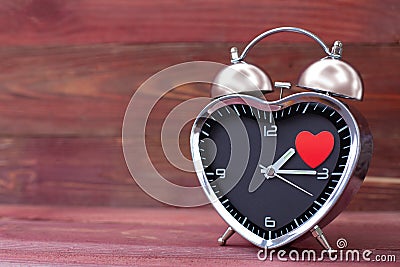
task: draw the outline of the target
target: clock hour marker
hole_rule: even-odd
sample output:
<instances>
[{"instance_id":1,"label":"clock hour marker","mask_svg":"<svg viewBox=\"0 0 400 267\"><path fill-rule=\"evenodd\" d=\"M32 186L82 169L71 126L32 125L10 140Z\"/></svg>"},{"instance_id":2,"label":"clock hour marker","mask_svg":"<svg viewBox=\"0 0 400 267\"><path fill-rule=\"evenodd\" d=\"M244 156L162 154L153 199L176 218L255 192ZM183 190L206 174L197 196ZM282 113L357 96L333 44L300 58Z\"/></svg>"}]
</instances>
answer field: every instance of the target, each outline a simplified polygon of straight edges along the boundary
<instances>
[{"instance_id":1,"label":"clock hour marker","mask_svg":"<svg viewBox=\"0 0 400 267\"><path fill-rule=\"evenodd\" d=\"M230 113L229 108L227 107L225 107L226 110L229 115Z\"/></svg>"},{"instance_id":2,"label":"clock hour marker","mask_svg":"<svg viewBox=\"0 0 400 267\"><path fill-rule=\"evenodd\" d=\"M342 132L344 129L348 128L347 124L346 126L345 126L339 130L338 129L338 133Z\"/></svg>"},{"instance_id":3,"label":"clock hour marker","mask_svg":"<svg viewBox=\"0 0 400 267\"><path fill-rule=\"evenodd\" d=\"M242 107L244 114L246 114L246 112L243 104Z\"/></svg>"},{"instance_id":4,"label":"clock hour marker","mask_svg":"<svg viewBox=\"0 0 400 267\"><path fill-rule=\"evenodd\" d=\"M237 109L236 105L233 105L234 109L238 116L240 116L240 114Z\"/></svg>"},{"instance_id":5,"label":"clock hour marker","mask_svg":"<svg viewBox=\"0 0 400 267\"><path fill-rule=\"evenodd\" d=\"M217 111L218 113L222 118L223 114L218 110Z\"/></svg>"},{"instance_id":6,"label":"clock hour marker","mask_svg":"<svg viewBox=\"0 0 400 267\"><path fill-rule=\"evenodd\" d=\"M307 103L302 113L304 114L306 111L309 105L309 103Z\"/></svg>"},{"instance_id":7,"label":"clock hour marker","mask_svg":"<svg viewBox=\"0 0 400 267\"><path fill-rule=\"evenodd\" d=\"M223 201L222 204L224 204L230 200L228 199L227 199Z\"/></svg>"},{"instance_id":8,"label":"clock hour marker","mask_svg":"<svg viewBox=\"0 0 400 267\"><path fill-rule=\"evenodd\" d=\"M250 112L251 110L251 115L254 116L253 110L251 106L249 106Z\"/></svg>"},{"instance_id":9,"label":"clock hour marker","mask_svg":"<svg viewBox=\"0 0 400 267\"><path fill-rule=\"evenodd\" d=\"M322 204L315 200L314 203L315 203L321 207L322 205Z\"/></svg>"},{"instance_id":10,"label":"clock hour marker","mask_svg":"<svg viewBox=\"0 0 400 267\"><path fill-rule=\"evenodd\" d=\"M203 131L201 131L204 135L209 136L209 134L207 132Z\"/></svg>"}]
</instances>

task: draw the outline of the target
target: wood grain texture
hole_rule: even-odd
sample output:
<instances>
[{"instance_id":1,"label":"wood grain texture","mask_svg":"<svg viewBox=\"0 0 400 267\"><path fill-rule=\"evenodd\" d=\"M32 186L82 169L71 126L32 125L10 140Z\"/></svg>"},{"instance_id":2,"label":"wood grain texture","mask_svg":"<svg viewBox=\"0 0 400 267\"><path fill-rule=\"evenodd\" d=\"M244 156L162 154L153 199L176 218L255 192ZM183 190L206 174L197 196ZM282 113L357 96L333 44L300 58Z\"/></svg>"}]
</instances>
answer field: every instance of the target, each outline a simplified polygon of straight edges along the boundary
<instances>
[{"instance_id":1,"label":"wood grain texture","mask_svg":"<svg viewBox=\"0 0 400 267\"><path fill-rule=\"evenodd\" d=\"M110 45L67 47L9 48L0 50L0 131L0 135L25 136L55 135L70 136L120 136L122 122L125 110L131 97L139 86L152 75L165 68L175 64L193 60L204 60L228 63L228 51L232 44L183 44L132 46ZM350 45L344 48L344 58L359 70L365 81L365 97L363 102L352 102L365 116L370 123L375 136L398 137L399 125L393 125L388 130L384 126L390 121L394 121L399 113L399 87L397 70L400 69L400 49L398 45L368 46L354 46ZM300 73L310 64L324 55L316 45L261 45L249 55L249 62L253 62L267 71L274 81L290 81L295 84ZM191 85L171 92L162 102L161 109L166 110L183 101L194 97L209 96L208 87ZM160 114L156 119L164 119Z\"/></svg>"},{"instance_id":2,"label":"wood grain texture","mask_svg":"<svg viewBox=\"0 0 400 267\"><path fill-rule=\"evenodd\" d=\"M190 44L172 45L125 46L117 45L35 48L8 48L0 51L0 125L0 135L8 137L120 137L124 113L130 99L138 87L151 75L171 65L190 60L210 60L218 62L226 62L226 52L232 44ZM397 121L400 113L400 101L397 72L400 67L400 50L398 46L351 46L345 47L345 58L361 72L365 85L365 96L362 102L347 101L350 105L357 107L368 121L374 137L374 154L369 175L378 176L400 177L400 162L397 156L397 148L400 143L400 124L392 122ZM250 62L254 62L266 69L273 80L291 81L295 85L297 77L306 66L322 55L318 48L313 45L267 45L261 44L249 57ZM149 152L155 160L166 165L165 160L159 152L161 127L167 113L179 104L194 97L207 97L209 93L208 85L188 85L176 89L167 94L157 105L151 114L147 129L147 140ZM189 126L181 134L181 147L186 155L190 155L188 146ZM112 138L105 144L113 144L113 149L118 148ZM154 104L144 99L142 106ZM116 157L122 162L119 147ZM276 93L266 97L273 99L277 97ZM173 177L177 172L172 170ZM148 91L149 96L154 92ZM118 167L124 166L119 162ZM42 153L47 153L41 148Z\"/></svg>"},{"instance_id":3,"label":"wood grain texture","mask_svg":"<svg viewBox=\"0 0 400 267\"><path fill-rule=\"evenodd\" d=\"M145 209L101 208L82 208L39 206L18 206L0 205L0 264L40 265L94 265L98 266L125 265L169 266L174 265L213 266L218 265L249 266L264 263L257 260L258 249L237 235L232 236L226 247L219 247L216 243L216 239L226 228L225 224L214 211L208 208L194 209L157 208ZM400 230L398 222L399 212L377 212L373 213L345 212L323 230L334 245L338 238L346 238L348 244L347 249L371 249L373 253L371 258L379 254L400 256ZM320 250L319 244L310 237L295 244L285 250L295 249L299 251L306 249ZM350 262L331 262L330 266L348 266ZM289 262L279 262L275 255L273 263L278 266L287 266ZM300 265L309 266L310 262L296 262L296 266ZM385 263L385 266L395 266L394 263ZM310 265L318 266L318 261ZM330 262L326 257L324 262Z\"/></svg>"},{"instance_id":4,"label":"wood grain texture","mask_svg":"<svg viewBox=\"0 0 400 267\"><path fill-rule=\"evenodd\" d=\"M126 167L121 148L121 139L115 138L96 138L92 137L80 138L4 138L0 139L0 203L55 205L119 206L148 207L162 206L164 205L151 198L140 189L131 177ZM398 210L400 201L400 186L399 179L390 179L382 177L365 181L356 197L350 205L348 210ZM161 175L173 183L184 186L198 186L198 181L195 174L178 170L159 154L159 145L149 145L150 158ZM371 166L370 173L377 175L383 171L379 166ZM141 177L154 177L155 173L141 173Z\"/></svg>"},{"instance_id":5,"label":"wood grain texture","mask_svg":"<svg viewBox=\"0 0 400 267\"><path fill-rule=\"evenodd\" d=\"M380 43L399 43L400 27L397 22L400 9L399 1L394 0L378 1L374 0L362 1L353 1L349 0L333 2L321 1L300 1L293 0L255 1L249 2L224 0L216 2L209 0L187 2L176 0L137 1L119 0L114 1L98 0L78 0L74 1L52 0L8 0L2 2L0 9L0 45L42 45L116 43L200 42L223 42L248 41L255 35L267 29L289 25L306 28L314 32L328 42L333 42L335 38L345 42ZM295 35L279 37L274 40L309 40Z\"/></svg>"},{"instance_id":6,"label":"wood grain texture","mask_svg":"<svg viewBox=\"0 0 400 267\"><path fill-rule=\"evenodd\" d=\"M292 25L308 29L320 36L328 45L338 38L344 42L344 58L359 70L364 79L366 99L359 103L348 101L365 115L374 136L374 151L369 176L400 178L400 161L396 153L400 143L398 117L400 113L400 94L398 74L400 67L400 26L397 22L400 4L394 0L356 2L348 0L334 2L289 0L248 2L223 0L216 3L210 0L185 2L176 0L167 1L89 0L64 1L60 0L2 0L0 12L0 203L24 203L66 205L161 206L158 202L145 195L132 181L123 159L121 145L121 130L124 113L131 97L142 83L152 75L171 65L194 60L206 60L224 63L229 61L229 48L234 45L243 50L245 43L261 31L279 26ZM305 67L323 56L321 48L303 36L292 34L282 34L258 45L249 55L248 60L267 70L273 81L291 81L294 85L298 76ZM208 87L193 84L178 88L165 95L151 114L146 133L149 155L159 171L170 180L183 185L197 184L195 177L173 168L160 151L160 130L166 115L175 106L194 97L208 96ZM365 184L349 208L357 210L398 210L398 183L374 181ZM185 155L189 157L188 137L189 125L185 126L179 138L179 143ZM150 89L138 109L150 104L145 101L155 92ZM268 97L276 99L276 93Z\"/></svg>"}]
</instances>

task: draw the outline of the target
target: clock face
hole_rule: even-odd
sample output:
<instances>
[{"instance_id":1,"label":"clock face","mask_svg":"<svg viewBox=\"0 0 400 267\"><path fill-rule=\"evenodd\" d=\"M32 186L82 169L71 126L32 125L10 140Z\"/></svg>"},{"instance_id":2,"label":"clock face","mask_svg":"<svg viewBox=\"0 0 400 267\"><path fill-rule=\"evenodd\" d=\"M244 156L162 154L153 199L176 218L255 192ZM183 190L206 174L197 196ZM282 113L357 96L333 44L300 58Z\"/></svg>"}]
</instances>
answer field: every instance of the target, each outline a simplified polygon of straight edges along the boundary
<instances>
[{"instance_id":1,"label":"clock face","mask_svg":"<svg viewBox=\"0 0 400 267\"><path fill-rule=\"evenodd\" d=\"M245 104L227 104L216 109L205 118L199 132L198 145L204 176L217 200L235 221L252 233L265 240L272 240L285 235L309 221L325 204L339 183L347 163L351 145L351 134L346 121L339 112L322 101L305 101L282 107L276 105L270 112Z\"/></svg>"}]
</instances>

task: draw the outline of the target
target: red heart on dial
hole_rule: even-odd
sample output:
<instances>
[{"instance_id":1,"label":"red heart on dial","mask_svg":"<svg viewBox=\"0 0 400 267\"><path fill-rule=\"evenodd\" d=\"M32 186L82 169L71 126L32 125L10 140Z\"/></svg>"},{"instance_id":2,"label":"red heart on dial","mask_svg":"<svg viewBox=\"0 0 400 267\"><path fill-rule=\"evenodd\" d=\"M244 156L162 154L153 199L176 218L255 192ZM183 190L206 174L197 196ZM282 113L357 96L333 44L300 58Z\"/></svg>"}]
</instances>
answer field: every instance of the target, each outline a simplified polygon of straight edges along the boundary
<instances>
[{"instance_id":1,"label":"red heart on dial","mask_svg":"<svg viewBox=\"0 0 400 267\"><path fill-rule=\"evenodd\" d=\"M306 164L312 168L315 168L324 162L332 152L334 145L334 137L331 133L327 131L323 131L315 135L308 131L301 131L297 136L295 142L296 149L302 159Z\"/></svg>"}]
</instances>

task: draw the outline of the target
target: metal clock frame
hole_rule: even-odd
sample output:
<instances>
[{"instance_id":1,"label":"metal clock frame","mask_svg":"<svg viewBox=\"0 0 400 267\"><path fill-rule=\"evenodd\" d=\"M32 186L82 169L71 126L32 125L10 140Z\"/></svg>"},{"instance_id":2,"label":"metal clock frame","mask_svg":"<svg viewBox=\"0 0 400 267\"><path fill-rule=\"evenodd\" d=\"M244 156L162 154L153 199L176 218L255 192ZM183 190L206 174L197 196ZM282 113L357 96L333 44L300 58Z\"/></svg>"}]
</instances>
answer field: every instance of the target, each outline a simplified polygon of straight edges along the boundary
<instances>
[{"instance_id":1,"label":"metal clock frame","mask_svg":"<svg viewBox=\"0 0 400 267\"><path fill-rule=\"evenodd\" d=\"M363 117L355 110L350 111L346 105L338 100L328 95L315 92L304 92L290 95L284 98L271 102L251 96L239 94L224 96L214 100L203 109L196 119L192 128L190 139L191 148L194 165L198 178L206 195L219 214L233 230L255 245L264 248L276 248L292 242L299 238L307 232L313 229L317 224L322 227L334 219L345 208L359 188L364 178L368 168L369 155L372 149L372 138L367 125ZM318 102L329 106L342 116L348 126L351 138L350 150L346 165L337 185L327 200L317 212L308 220L297 228L275 239L265 239L255 234L246 228L241 224L225 209L212 189L207 179L201 159L199 148L199 139L202 127L206 119L209 118L214 111L221 107L233 104L244 104L267 111L277 111L296 104L304 102Z\"/></svg>"}]
</instances>

